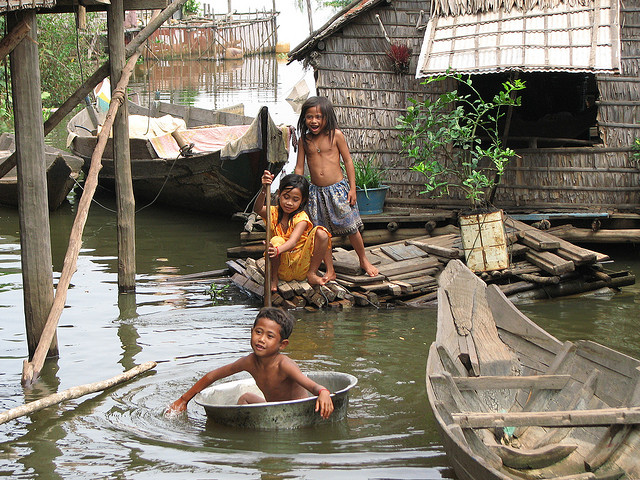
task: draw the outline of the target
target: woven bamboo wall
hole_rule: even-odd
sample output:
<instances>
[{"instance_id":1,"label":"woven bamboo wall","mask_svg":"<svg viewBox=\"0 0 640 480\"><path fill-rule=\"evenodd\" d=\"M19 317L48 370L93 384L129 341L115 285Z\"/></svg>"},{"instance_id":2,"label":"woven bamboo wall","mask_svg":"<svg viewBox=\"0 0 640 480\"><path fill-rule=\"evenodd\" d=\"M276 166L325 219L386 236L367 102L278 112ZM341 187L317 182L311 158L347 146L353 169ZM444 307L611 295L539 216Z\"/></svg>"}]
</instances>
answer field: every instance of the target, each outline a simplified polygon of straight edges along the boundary
<instances>
[{"instance_id":1,"label":"woven bamboo wall","mask_svg":"<svg viewBox=\"0 0 640 480\"><path fill-rule=\"evenodd\" d=\"M391 40L405 42L414 49L409 72L414 72L424 30L415 28L421 11L429 12L429 2L402 0L362 14L340 31L324 39L324 49L310 54L308 61L316 68L318 93L327 96L335 105L339 123L346 136L354 159L376 154L384 164L391 167L387 183L392 187L388 203L393 204L443 206L465 205L466 201L455 193L446 198L430 199L420 194L424 183L421 174L411 171L408 160L399 154L400 146L396 129L397 119L410 103L409 98L421 99L425 95L437 95L441 92L430 91L410 74L395 74L386 53L388 44L375 16L379 15ZM631 160L630 146L640 134L640 0L626 0L621 10L622 76L598 76L600 134L604 141L604 148L587 148L524 150L519 152L521 158L509 165L502 184L497 190L494 203L502 207L519 207L524 210L547 208L584 208L637 210L640 206L640 172Z\"/></svg>"}]
</instances>

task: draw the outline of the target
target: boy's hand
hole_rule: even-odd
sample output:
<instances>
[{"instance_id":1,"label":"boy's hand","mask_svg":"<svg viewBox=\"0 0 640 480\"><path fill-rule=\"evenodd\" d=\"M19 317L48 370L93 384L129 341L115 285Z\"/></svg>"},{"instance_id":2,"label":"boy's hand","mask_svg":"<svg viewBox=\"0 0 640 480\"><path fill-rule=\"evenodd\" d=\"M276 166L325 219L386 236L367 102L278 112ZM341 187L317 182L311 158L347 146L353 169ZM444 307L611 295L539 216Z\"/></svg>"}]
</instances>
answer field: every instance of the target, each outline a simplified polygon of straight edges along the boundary
<instances>
[{"instance_id":1,"label":"boy's hand","mask_svg":"<svg viewBox=\"0 0 640 480\"><path fill-rule=\"evenodd\" d=\"M357 200L356 191L355 189L350 189L348 193L348 197L347 198L350 205L353 206L355 205Z\"/></svg>"},{"instance_id":2,"label":"boy's hand","mask_svg":"<svg viewBox=\"0 0 640 480\"><path fill-rule=\"evenodd\" d=\"M167 414L178 413L185 411L187 408L187 402L183 400L182 396L180 398L171 404L168 408L166 412Z\"/></svg>"},{"instance_id":3,"label":"boy's hand","mask_svg":"<svg viewBox=\"0 0 640 480\"><path fill-rule=\"evenodd\" d=\"M334 409L334 406L328 390L323 388L320 392L317 399L315 409L316 412L320 412L321 417L325 419L329 418Z\"/></svg>"}]
</instances>

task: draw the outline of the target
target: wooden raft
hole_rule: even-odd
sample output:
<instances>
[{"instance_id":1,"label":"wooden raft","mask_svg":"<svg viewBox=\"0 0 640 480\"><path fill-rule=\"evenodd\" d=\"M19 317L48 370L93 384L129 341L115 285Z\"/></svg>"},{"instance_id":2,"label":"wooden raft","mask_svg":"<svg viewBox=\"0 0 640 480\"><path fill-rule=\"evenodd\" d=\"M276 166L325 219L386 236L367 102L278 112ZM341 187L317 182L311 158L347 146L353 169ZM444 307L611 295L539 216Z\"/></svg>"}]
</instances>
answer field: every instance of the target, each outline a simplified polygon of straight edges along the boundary
<instances>
[{"instance_id":1,"label":"wooden raft","mask_svg":"<svg viewBox=\"0 0 640 480\"><path fill-rule=\"evenodd\" d=\"M337 279L324 286L311 286L305 281L280 282L277 293L272 298L273 305L288 308L348 308L354 306L377 306L388 304L419 306L435 302L437 295L437 277L451 259L464 258L460 236L457 232L441 235L426 235L373 246L366 248L368 258L379 270L379 275L373 278L363 274L356 253L339 247L332 250ZM495 282L506 295L525 295L529 298L547 298L575 294L607 287L617 288L635 283L635 277L627 272L605 272L600 263L610 258L606 255L571 244L548 233L507 217L506 228L509 241L510 267L501 271L484 272L478 275L488 284ZM230 259L227 263L232 280L237 286L262 299L264 290L264 258Z\"/></svg>"}]
</instances>

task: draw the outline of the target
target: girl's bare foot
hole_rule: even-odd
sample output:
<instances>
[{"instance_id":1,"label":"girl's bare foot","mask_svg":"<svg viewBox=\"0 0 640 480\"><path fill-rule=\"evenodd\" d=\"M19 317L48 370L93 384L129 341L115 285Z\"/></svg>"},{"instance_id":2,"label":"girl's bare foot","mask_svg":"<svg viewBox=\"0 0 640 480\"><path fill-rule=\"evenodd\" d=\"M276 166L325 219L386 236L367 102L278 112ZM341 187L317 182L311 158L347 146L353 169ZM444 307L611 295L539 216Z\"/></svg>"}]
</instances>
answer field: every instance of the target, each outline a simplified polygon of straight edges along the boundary
<instances>
[{"instance_id":1,"label":"girl's bare foot","mask_svg":"<svg viewBox=\"0 0 640 480\"><path fill-rule=\"evenodd\" d=\"M336 279L336 275L335 271L330 271L332 272L328 272L322 277L325 282L326 283L327 283Z\"/></svg>"},{"instance_id":2,"label":"girl's bare foot","mask_svg":"<svg viewBox=\"0 0 640 480\"><path fill-rule=\"evenodd\" d=\"M366 258L361 258L360 261L360 267L364 270L367 275L373 277L379 274L379 270Z\"/></svg>"},{"instance_id":3,"label":"girl's bare foot","mask_svg":"<svg viewBox=\"0 0 640 480\"><path fill-rule=\"evenodd\" d=\"M309 271L307 274L307 280L309 284L314 285L323 285L327 282L324 278L317 275Z\"/></svg>"}]
</instances>

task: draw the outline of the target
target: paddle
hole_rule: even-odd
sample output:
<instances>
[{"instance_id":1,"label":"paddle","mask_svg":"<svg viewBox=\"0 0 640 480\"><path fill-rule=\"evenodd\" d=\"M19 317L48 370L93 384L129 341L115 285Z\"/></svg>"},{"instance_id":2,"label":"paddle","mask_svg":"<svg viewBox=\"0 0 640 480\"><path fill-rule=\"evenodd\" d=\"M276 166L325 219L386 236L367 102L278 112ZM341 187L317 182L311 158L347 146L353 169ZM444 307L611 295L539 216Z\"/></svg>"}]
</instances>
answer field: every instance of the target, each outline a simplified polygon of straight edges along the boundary
<instances>
[{"instance_id":1,"label":"paddle","mask_svg":"<svg viewBox=\"0 0 640 480\"><path fill-rule=\"evenodd\" d=\"M267 184L266 189L265 203L266 207L266 231L265 252L264 299L264 306L268 307L272 306L271 283L271 261L268 252L271 236L271 184ZM271 172L271 164L269 164L268 172Z\"/></svg>"}]
</instances>

